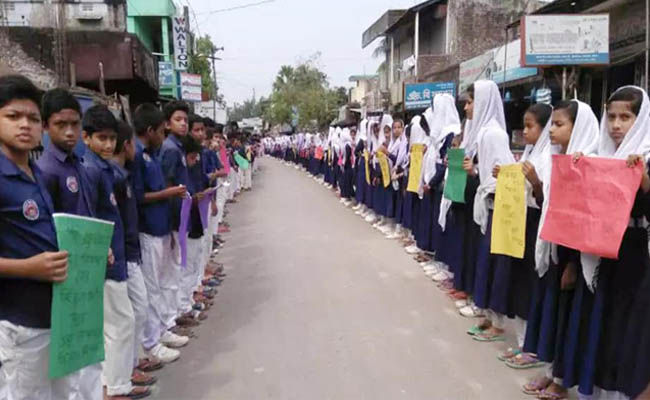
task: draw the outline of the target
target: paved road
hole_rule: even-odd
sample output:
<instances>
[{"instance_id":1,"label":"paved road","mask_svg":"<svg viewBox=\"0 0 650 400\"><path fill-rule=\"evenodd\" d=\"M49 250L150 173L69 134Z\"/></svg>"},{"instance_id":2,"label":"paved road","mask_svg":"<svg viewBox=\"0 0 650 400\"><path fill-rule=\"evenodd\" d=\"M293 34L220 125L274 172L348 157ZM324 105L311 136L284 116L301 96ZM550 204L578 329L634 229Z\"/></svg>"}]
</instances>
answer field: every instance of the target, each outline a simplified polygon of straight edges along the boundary
<instances>
[{"instance_id":1,"label":"paved road","mask_svg":"<svg viewBox=\"0 0 650 400\"><path fill-rule=\"evenodd\" d=\"M521 386L532 373L511 370L497 361L496 355L506 344L485 344L472 341L465 331L474 321L460 317L452 305L397 243L386 239L341 204L331 193L304 174L269 158L262 160L262 170L256 178L254 191L242 195L240 202L231 206L229 219L233 228L221 258L226 265L228 276L206 321L197 331L199 337L183 350L181 360L161 370L153 399L301 400L486 399L522 399Z\"/></svg>"}]
</instances>

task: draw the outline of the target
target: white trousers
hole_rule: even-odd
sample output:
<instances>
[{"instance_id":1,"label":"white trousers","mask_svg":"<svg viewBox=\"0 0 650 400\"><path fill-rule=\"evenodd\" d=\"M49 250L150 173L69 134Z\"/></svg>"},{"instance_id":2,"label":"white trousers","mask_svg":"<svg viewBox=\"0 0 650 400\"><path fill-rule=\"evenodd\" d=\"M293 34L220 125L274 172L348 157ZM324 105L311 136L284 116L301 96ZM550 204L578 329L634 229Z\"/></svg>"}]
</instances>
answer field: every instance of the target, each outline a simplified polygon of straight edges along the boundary
<instances>
[{"instance_id":1,"label":"white trousers","mask_svg":"<svg viewBox=\"0 0 650 400\"><path fill-rule=\"evenodd\" d=\"M244 183L244 170L241 168L240 167L237 176L237 192L242 191L240 190L244 188L245 181Z\"/></svg>"},{"instance_id":2,"label":"white trousers","mask_svg":"<svg viewBox=\"0 0 650 400\"><path fill-rule=\"evenodd\" d=\"M251 189L252 187L252 169L250 168L248 169L243 171L243 183L242 185L244 189Z\"/></svg>"},{"instance_id":3,"label":"white trousers","mask_svg":"<svg viewBox=\"0 0 650 400\"><path fill-rule=\"evenodd\" d=\"M180 262L180 252L179 235L177 231L173 231L171 235L171 240L169 240L164 248L163 266L160 270L160 284L163 300L163 306L164 310L161 317L165 325L166 329L171 329L176 325L175 320L179 316L178 312L179 308L178 302L180 286L181 269Z\"/></svg>"},{"instance_id":4,"label":"white trousers","mask_svg":"<svg viewBox=\"0 0 650 400\"><path fill-rule=\"evenodd\" d=\"M142 260L141 271L146 288L148 308L144 328L142 343L145 349L150 349L154 347L159 343L161 335L167 328L167 324L162 317L165 313L165 299L160 281L161 272L163 268L170 268L171 264L165 258L166 249L170 246L170 236L158 237L142 233L138 237L140 237Z\"/></svg>"},{"instance_id":5,"label":"white trousers","mask_svg":"<svg viewBox=\"0 0 650 400\"><path fill-rule=\"evenodd\" d=\"M134 334L133 358L134 362L133 367L135 368L138 364L140 346L141 346L144 340L144 329L147 319L148 308L149 308L147 291L141 267L138 263L127 262L128 272L128 278L127 282L128 290L128 296L131 303L135 319Z\"/></svg>"},{"instance_id":6,"label":"white trousers","mask_svg":"<svg viewBox=\"0 0 650 400\"><path fill-rule=\"evenodd\" d=\"M218 210L217 217L217 223L220 224L223 220L224 213L225 207L226 202L230 188L228 187L220 187L217 191L217 206ZM227 178L219 178L219 183L227 181Z\"/></svg>"},{"instance_id":7,"label":"white trousers","mask_svg":"<svg viewBox=\"0 0 650 400\"><path fill-rule=\"evenodd\" d=\"M80 371L74 372L60 379L52 380L48 379L50 333L50 329L38 329L25 327L13 324L8 321L0 321L0 361L2 365L0 369L5 385L3 389L8 400L85 400L80 391ZM101 400L101 384L98 392L100 396L88 399Z\"/></svg>"},{"instance_id":8,"label":"white trousers","mask_svg":"<svg viewBox=\"0 0 650 400\"><path fill-rule=\"evenodd\" d=\"M197 279L199 272L199 268L202 258L204 241L202 236L201 238L195 239L188 238L187 243L187 267L181 269L181 274L179 294L179 306L178 310L179 314L190 312L194 303L193 298L193 293L196 287Z\"/></svg>"},{"instance_id":9,"label":"white trousers","mask_svg":"<svg viewBox=\"0 0 650 400\"><path fill-rule=\"evenodd\" d=\"M227 198L230 200L232 200L236 191L237 181L237 172L233 169L235 168L231 168L228 178L230 184Z\"/></svg>"},{"instance_id":10,"label":"white trousers","mask_svg":"<svg viewBox=\"0 0 650 400\"><path fill-rule=\"evenodd\" d=\"M107 396L127 395L132 389L131 378L133 367L133 354L135 326L135 318L133 310L128 294L128 285L126 281L121 282L106 280L104 287L104 326L105 360L103 364L103 373L102 377L103 383L107 388Z\"/></svg>"}]
</instances>

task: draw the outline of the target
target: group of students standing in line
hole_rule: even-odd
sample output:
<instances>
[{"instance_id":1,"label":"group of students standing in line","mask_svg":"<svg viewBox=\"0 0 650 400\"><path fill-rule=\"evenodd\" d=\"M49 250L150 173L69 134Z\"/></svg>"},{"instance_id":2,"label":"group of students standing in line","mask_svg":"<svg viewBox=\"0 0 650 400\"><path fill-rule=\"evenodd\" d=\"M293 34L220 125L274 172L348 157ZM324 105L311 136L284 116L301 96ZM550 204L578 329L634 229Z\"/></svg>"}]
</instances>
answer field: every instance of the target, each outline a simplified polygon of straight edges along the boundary
<instances>
[{"instance_id":1,"label":"group of students standing in line","mask_svg":"<svg viewBox=\"0 0 650 400\"><path fill-rule=\"evenodd\" d=\"M244 172L233 160L233 155L237 153L255 165L255 146L246 144L244 136L236 131L227 139L222 126L193 114L186 103L176 101L166 104L162 110L152 104L142 104L133 112L133 126L119 120L106 105L94 105L84 112L73 95L65 89L53 89L43 95L27 78L18 75L0 77L0 260L0 400L68 400L133 399L147 397L157 379L148 373L180 358L179 350L195 336L192 330L204 319L224 275L223 266L214 259L224 241L219 234L230 231L223 220L226 202L232 202L241 191L252 189L251 168ZM69 253L59 251L52 216L56 212L106 220L114 223L114 232L108 253L103 298L105 362L85 367L60 379L48 379L52 284L66 280ZM181 201L192 198L187 244L187 266L181 266L179 229ZM202 223L197 204L205 196L211 196L208 223ZM48 132L49 142L37 160L34 151L41 143L43 128ZM84 143L82 156L76 153L80 139Z\"/></svg>"},{"instance_id":2,"label":"group of students standing in line","mask_svg":"<svg viewBox=\"0 0 650 400\"><path fill-rule=\"evenodd\" d=\"M523 386L523 392L536 398L557 400L569 397L569 389L576 387L580 398L619 399L650 398L650 264L647 229L650 210L648 159L650 155L650 104L645 90L635 86L621 87L610 96L600 125L590 106L578 100L560 101L553 106L539 103L530 106L523 116L525 149L518 162L511 151L500 93L494 81L477 80L464 95L465 121L461 122L454 97L448 94L437 94L424 114L413 117L408 125L386 114L365 119L357 127L331 128L328 136L306 134L265 140L265 152L288 162L295 162L327 187L337 191L344 203L389 238L400 240L409 254L413 254L425 272L454 302L462 316L479 320L466 332L477 342L505 341L506 318L512 318L517 344L498 355L498 359L513 369L543 368L543 372ZM643 174L617 260L601 258L540 239L539 233L550 201L552 155L571 154L575 163L588 156L623 159L631 169L643 164ZM525 179L527 211L524 258L520 259L490 253L491 229L497 179L501 166L520 162ZM467 174L464 203L452 202L443 195L447 172L447 151L452 148L465 149L463 168ZM417 192L408 191L411 152L415 145L425 146ZM390 183L386 186L379 160L386 155L390 168ZM612 207L620 206L612 199Z\"/></svg>"}]
</instances>

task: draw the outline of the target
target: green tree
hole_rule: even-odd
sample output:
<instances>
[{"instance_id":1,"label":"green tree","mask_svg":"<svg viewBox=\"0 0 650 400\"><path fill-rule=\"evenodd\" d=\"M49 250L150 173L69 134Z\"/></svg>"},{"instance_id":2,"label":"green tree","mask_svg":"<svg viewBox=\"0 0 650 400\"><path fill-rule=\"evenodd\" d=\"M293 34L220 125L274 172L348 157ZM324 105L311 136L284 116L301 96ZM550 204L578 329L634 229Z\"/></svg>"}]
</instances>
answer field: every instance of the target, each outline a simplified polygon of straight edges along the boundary
<instances>
[{"instance_id":1,"label":"green tree","mask_svg":"<svg viewBox=\"0 0 650 400\"><path fill-rule=\"evenodd\" d=\"M228 109L228 116L230 120L240 121L245 118L261 117L263 114L263 106L266 101L263 97L258 101L251 99L246 100L242 103L234 103L234 105Z\"/></svg>"},{"instance_id":2,"label":"green tree","mask_svg":"<svg viewBox=\"0 0 650 400\"><path fill-rule=\"evenodd\" d=\"M218 92L218 86L215 85L215 80L213 76L212 66L212 62L209 56L211 56L216 48L209 35L201 36L195 42L195 49L190 56L190 62L188 72L201 75L202 81L202 90L209 94L210 100L215 100L223 106L224 102L223 96Z\"/></svg>"}]
</instances>

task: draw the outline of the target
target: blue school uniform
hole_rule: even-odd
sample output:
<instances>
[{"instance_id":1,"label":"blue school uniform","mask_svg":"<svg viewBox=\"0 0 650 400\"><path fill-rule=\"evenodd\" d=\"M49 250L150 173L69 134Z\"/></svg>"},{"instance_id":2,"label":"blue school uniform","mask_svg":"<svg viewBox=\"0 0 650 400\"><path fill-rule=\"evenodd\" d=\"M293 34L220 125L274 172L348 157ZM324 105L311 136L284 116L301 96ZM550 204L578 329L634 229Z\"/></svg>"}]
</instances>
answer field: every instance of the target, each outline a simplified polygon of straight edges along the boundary
<instances>
[{"instance_id":1,"label":"blue school uniform","mask_svg":"<svg viewBox=\"0 0 650 400\"><path fill-rule=\"evenodd\" d=\"M55 252L58 248L54 225L52 220L53 206L52 200L44 184L44 179L41 171L36 164L30 161L30 165L34 178L30 178L0 151L0 187L6 188L0 192L0 229L2 236L0 243L0 257L14 259L26 259L44 252ZM0 276L0 320L5 320L24 327L46 329L50 328L51 310L52 284L34 280L4 277Z\"/></svg>"},{"instance_id":2,"label":"blue school uniform","mask_svg":"<svg viewBox=\"0 0 650 400\"><path fill-rule=\"evenodd\" d=\"M114 178L114 192L124 227L125 237L125 249L126 261L139 264L142 262L138 223L137 200L133 189L132 176L128 170L115 163L111 163L113 168Z\"/></svg>"},{"instance_id":3,"label":"blue school uniform","mask_svg":"<svg viewBox=\"0 0 650 400\"><path fill-rule=\"evenodd\" d=\"M82 164L81 159L74 153L68 154L55 145L51 143L44 151L37 163L42 172L45 186L52 198L55 212L67 213L76 215L93 217L95 213L95 205L93 201L93 191L85 168Z\"/></svg>"},{"instance_id":4,"label":"blue school uniform","mask_svg":"<svg viewBox=\"0 0 650 400\"><path fill-rule=\"evenodd\" d=\"M189 179L185 153L182 145L179 139L175 135L171 134L164 141L160 152L161 166L167 186L174 186L183 185L189 188ZM168 216L171 222L171 229L178 232L180 220L181 199L176 198L170 201L170 215Z\"/></svg>"},{"instance_id":5,"label":"blue school uniform","mask_svg":"<svg viewBox=\"0 0 650 400\"><path fill-rule=\"evenodd\" d=\"M111 243L111 247L115 260L114 264L108 267L106 273L106 278L112 280L120 282L128 279L128 275L126 263L124 228L114 192L114 180L113 169L108 161L104 160L89 149L84 156L84 165L86 168L90 182L93 188L97 188L97 198L96 217L100 219L106 220L114 223L114 231Z\"/></svg>"},{"instance_id":6,"label":"blue school uniform","mask_svg":"<svg viewBox=\"0 0 650 400\"><path fill-rule=\"evenodd\" d=\"M349 199L354 197L354 189L353 185L354 181L354 174L352 160L352 148L348 145L346 145L345 150L345 155L344 170L342 174L341 191L341 197Z\"/></svg>"},{"instance_id":7,"label":"blue school uniform","mask_svg":"<svg viewBox=\"0 0 650 400\"><path fill-rule=\"evenodd\" d=\"M468 176L465 193L465 204L456 203L452 204L453 224L459 223L463 225L462 229L455 231L462 235L453 239L459 239L462 244L459 254L450 255L450 258L455 259L459 261L454 273L454 288L471 295L474 289L478 242L481 236L480 227L474 222L473 213L475 195L479 184L479 178Z\"/></svg>"},{"instance_id":8,"label":"blue school uniform","mask_svg":"<svg viewBox=\"0 0 650 400\"><path fill-rule=\"evenodd\" d=\"M171 230L169 218L170 212L170 203L167 199L147 204L144 200L146 193L162 191L167 187L160 161L158 151L151 151L144 148L140 141L136 141L136 154L131 174L133 187L138 204L138 211L139 231L153 236L160 237L169 234Z\"/></svg>"},{"instance_id":9,"label":"blue school uniform","mask_svg":"<svg viewBox=\"0 0 650 400\"><path fill-rule=\"evenodd\" d=\"M363 156L364 152L364 142L360 140L357 144L355 148L356 163L355 172L355 195L356 201L360 204L365 202L366 189L365 172L365 161Z\"/></svg>"},{"instance_id":10,"label":"blue school uniform","mask_svg":"<svg viewBox=\"0 0 650 400\"><path fill-rule=\"evenodd\" d=\"M208 181L207 176L202 172L206 169L204 164L206 161L202 156L194 166L188 168L189 182L188 190L193 194L201 192L208 188ZM190 217L190 226L188 230L188 237L195 239L202 237L204 233L197 202L193 202Z\"/></svg>"}]
</instances>

